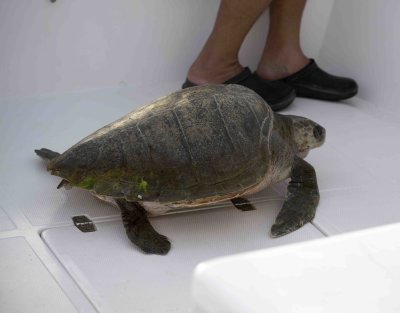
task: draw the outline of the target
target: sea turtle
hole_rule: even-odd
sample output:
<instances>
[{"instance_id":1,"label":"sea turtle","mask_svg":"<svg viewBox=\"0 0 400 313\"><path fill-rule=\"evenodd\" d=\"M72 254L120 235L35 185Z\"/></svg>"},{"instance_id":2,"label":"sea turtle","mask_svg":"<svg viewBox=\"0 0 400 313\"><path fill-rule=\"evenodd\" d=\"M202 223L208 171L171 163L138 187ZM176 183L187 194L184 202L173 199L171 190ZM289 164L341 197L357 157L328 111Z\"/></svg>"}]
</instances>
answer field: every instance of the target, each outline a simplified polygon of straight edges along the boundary
<instances>
[{"instance_id":1,"label":"sea turtle","mask_svg":"<svg viewBox=\"0 0 400 313\"><path fill-rule=\"evenodd\" d=\"M271 230L272 238L292 232L313 219L319 199L319 194L314 168L300 157L310 149L322 145L325 138L325 131L323 127L304 117L281 115L273 112L263 99L251 90L239 85L210 85L189 88L163 97L141 108L102 128L80 141L62 154L46 149L35 150L38 155L50 160L46 168L51 174L63 177L59 187L79 187L90 191L97 196L118 206L121 210L123 223L129 239L147 253L166 254L171 247L168 238L156 232L148 220L148 214L160 214L171 209L194 207L229 200L240 210L254 209L245 197L270 185L290 177L287 198Z\"/></svg>"}]
</instances>

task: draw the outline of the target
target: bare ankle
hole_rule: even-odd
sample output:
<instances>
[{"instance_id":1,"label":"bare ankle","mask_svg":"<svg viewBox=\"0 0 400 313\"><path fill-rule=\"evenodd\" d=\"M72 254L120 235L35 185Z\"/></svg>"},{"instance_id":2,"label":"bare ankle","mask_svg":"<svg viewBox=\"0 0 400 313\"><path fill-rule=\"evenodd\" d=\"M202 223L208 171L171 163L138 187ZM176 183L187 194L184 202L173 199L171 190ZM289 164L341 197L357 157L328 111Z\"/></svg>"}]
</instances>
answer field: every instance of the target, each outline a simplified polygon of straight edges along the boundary
<instances>
[{"instance_id":1,"label":"bare ankle","mask_svg":"<svg viewBox=\"0 0 400 313\"><path fill-rule=\"evenodd\" d=\"M289 53L282 52L270 54L266 53L262 58L258 66L257 70L257 74L262 78L270 80L276 80L284 78L295 73L303 68L309 63L309 59L300 51L289 51Z\"/></svg>"},{"instance_id":2,"label":"bare ankle","mask_svg":"<svg viewBox=\"0 0 400 313\"><path fill-rule=\"evenodd\" d=\"M215 60L216 61L210 60L205 61L201 60L196 60L190 68L188 72L187 78L192 82L198 85L209 84L215 84L222 83L239 74L243 69L239 62L235 61L229 62L222 60L221 61Z\"/></svg>"},{"instance_id":3,"label":"bare ankle","mask_svg":"<svg viewBox=\"0 0 400 313\"><path fill-rule=\"evenodd\" d=\"M259 76L264 79L271 80L277 80L286 77L290 75L290 72L286 64L277 62L270 61L260 65L259 65L256 71L258 76Z\"/></svg>"}]
</instances>

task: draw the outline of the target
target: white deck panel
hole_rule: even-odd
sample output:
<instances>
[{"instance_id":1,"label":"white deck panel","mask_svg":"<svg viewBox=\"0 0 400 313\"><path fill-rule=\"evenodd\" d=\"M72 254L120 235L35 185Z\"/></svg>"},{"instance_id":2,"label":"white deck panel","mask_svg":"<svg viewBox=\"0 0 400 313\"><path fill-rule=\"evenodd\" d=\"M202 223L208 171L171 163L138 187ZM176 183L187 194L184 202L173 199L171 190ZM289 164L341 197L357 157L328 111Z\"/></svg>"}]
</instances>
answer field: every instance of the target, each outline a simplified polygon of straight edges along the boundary
<instances>
[{"instance_id":1,"label":"white deck panel","mask_svg":"<svg viewBox=\"0 0 400 313\"><path fill-rule=\"evenodd\" d=\"M361 229L400 222L400 185L388 186L382 189L377 186L372 188L368 187L339 190L334 190L322 193L317 215L313 223L321 229L326 235L334 235Z\"/></svg>"},{"instance_id":2,"label":"white deck panel","mask_svg":"<svg viewBox=\"0 0 400 313\"><path fill-rule=\"evenodd\" d=\"M1 253L0 262L0 271L1 275L0 286L0 304L1 312L14 313L36 312L51 313L71 313L78 312L57 283L50 274L23 237L13 237L0 239L0 249Z\"/></svg>"},{"instance_id":3,"label":"white deck panel","mask_svg":"<svg viewBox=\"0 0 400 313\"><path fill-rule=\"evenodd\" d=\"M115 312L130 312L153 313L157 312L174 313L188 312L191 306L190 289L193 270L198 263L212 258L323 237L318 230L309 224L297 232L278 239L269 238L269 230L283 200L272 200L267 202L256 204L256 211L241 212L232 206L211 210L179 214L154 218L150 219L156 230L170 238L173 247L167 256L143 255L127 238L121 221L97 223L97 231L92 233L83 233L73 226L52 228L43 233L43 238L59 260L71 274L77 283L88 296L102 307L102 303Z\"/></svg>"},{"instance_id":4,"label":"white deck panel","mask_svg":"<svg viewBox=\"0 0 400 313\"><path fill-rule=\"evenodd\" d=\"M5 231L7 231L15 229L15 226L11 219L7 216L3 209L0 206L0 232Z\"/></svg>"}]
</instances>

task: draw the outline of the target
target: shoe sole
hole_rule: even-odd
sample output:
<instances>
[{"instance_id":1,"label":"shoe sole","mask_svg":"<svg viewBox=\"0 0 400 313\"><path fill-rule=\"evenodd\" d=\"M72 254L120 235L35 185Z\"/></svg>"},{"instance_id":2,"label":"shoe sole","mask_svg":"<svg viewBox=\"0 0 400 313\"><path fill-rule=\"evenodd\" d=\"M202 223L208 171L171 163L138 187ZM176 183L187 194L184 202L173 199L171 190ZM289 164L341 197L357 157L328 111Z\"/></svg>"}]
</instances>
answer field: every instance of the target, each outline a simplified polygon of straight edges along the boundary
<instances>
[{"instance_id":1,"label":"shoe sole","mask_svg":"<svg viewBox=\"0 0 400 313\"><path fill-rule=\"evenodd\" d=\"M314 99L320 100L331 101L336 101L345 100L353 97L358 93L358 89L349 92L345 94L329 94L321 92L315 91L303 92L305 91L297 91L297 95L298 97Z\"/></svg>"},{"instance_id":2,"label":"shoe sole","mask_svg":"<svg viewBox=\"0 0 400 313\"><path fill-rule=\"evenodd\" d=\"M284 109L290 105L294 100L296 97L296 92L297 91L293 90L292 91L289 95L284 97L283 99L276 103L272 105L267 102L273 111L279 111Z\"/></svg>"}]
</instances>

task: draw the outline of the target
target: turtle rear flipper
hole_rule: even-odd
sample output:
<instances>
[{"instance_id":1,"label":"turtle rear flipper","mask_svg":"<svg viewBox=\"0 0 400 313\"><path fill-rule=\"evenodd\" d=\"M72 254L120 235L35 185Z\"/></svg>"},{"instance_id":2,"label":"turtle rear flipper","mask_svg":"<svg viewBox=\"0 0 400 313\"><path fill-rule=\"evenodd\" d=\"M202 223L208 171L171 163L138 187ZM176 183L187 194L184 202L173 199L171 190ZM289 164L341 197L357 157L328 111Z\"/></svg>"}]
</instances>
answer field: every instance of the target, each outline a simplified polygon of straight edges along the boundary
<instances>
[{"instance_id":1,"label":"turtle rear flipper","mask_svg":"<svg viewBox=\"0 0 400 313\"><path fill-rule=\"evenodd\" d=\"M128 238L144 252L150 254L155 254L164 255L169 252L171 245L167 237L156 232L148 220L147 213L141 204L137 202L129 202L123 199L119 199L115 202L121 210L121 214L123 222Z\"/></svg>"},{"instance_id":2,"label":"turtle rear flipper","mask_svg":"<svg viewBox=\"0 0 400 313\"><path fill-rule=\"evenodd\" d=\"M240 197L236 197L236 198L231 199L232 204L238 209L242 211L250 211L255 210L255 208L250 202L250 201L245 198Z\"/></svg>"},{"instance_id":3,"label":"turtle rear flipper","mask_svg":"<svg viewBox=\"0 0 400 313\"><path fill-rule=\"evenodd\" d=\"M311 165L299 157L296 157L291 173L291 180L289 184L287 198L283 205L283 206L276 219L275 223L271 229L271 236L275 238L285 235L298 229L307 223L313 220L319 200L319 194L315 171Z\"/></svg>"},{"instance_id":4,"label":"turtle rear flipper","mask_svg":"<svg viewBox=\"0 0 400 313\"><path fill-rule=\"evenodd\" d=\"M60 154L60 153L44 148L40 149L38 149L34 150L36 154L42 158L47 160L51 160L59 156Z\"/></svg>"}]
</instances>

